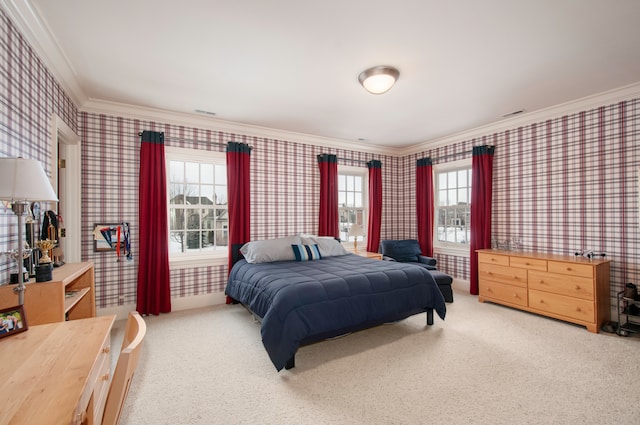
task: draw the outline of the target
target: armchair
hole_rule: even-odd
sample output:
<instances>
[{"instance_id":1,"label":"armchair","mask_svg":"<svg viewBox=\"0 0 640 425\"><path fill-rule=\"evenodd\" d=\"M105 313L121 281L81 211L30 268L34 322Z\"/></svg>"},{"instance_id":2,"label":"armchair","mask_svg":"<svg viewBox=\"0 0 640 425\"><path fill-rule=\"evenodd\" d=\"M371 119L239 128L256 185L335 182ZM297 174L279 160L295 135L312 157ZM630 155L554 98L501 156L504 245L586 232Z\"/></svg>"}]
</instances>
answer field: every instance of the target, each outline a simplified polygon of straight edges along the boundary
<instances>
[{"instance_id":1,"label":"armchair","mask_svg":"<svg viewBox=\"0 0 640 425\"><path fill-rule=\"evenodd\" d=\"M406 239L404 240L382 240L380 243L380 250L383 260L401 262L423 267L427 269L435 281L443 295L446 302L453 302L453 295L451 286L453 279L447 274L437 270L437 259L421 255L421 250L418 241L414 239Z\"/></svg>"}]
</instances>

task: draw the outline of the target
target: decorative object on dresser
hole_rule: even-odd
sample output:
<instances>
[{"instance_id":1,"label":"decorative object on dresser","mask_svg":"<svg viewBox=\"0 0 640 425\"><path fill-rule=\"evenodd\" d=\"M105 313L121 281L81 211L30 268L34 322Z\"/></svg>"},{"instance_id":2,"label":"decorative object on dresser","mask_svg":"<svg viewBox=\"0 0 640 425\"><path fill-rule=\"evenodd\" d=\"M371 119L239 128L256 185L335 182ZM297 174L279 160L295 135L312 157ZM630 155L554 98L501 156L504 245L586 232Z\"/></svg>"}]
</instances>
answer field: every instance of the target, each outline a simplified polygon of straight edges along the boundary
<instances>
[{"instance_id":1,"label":"decorative object on dresser","mask_svg":"<svg viewBox=\"0 0 640 425\"><path fill-rule=\"evenodd\" d=\"M58 198L40 163L36 160L19 158L0 158L0 200L11 202L11 208L18 219L18 245L17 258L19 258L18 271L18 283L14 290L18 293L18 302L20 306L24 303L24 293L25 289L23 269L24 228L23 217L31 201L46 201L57 202Z\"/></svg>"},{"instance_id":2,"label":"decorative object on dresser","mask_svg":"<svg viewBox=\"0 0 640 425\"><path fill-rule=\"evenodd\" d=\"M591 332L596 333L610 318L610 261L605 259L591 259L575 256L492 249L478 250L479 302L488 301L562 320L584 326Z\"/></svg>"}]
</instances>

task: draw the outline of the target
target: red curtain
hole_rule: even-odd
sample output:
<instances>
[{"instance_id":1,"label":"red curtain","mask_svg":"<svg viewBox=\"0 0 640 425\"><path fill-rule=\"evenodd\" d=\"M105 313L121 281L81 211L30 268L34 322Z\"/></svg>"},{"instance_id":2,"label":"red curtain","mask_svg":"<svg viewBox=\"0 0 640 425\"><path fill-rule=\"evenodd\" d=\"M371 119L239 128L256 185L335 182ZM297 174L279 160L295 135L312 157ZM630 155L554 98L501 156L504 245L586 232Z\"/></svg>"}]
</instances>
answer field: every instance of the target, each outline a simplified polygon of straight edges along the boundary
<instances>
[{"instance_id":1,"label":"red curtain","mask_svg":"<svg viewBox=\"0 0 640 425\"><path fill-rule=\"evenodd\" d=\"M144 131L141 137L139 183L139 223L140 227L137 296L137 311L142 315L166 313L171 311L168 234L167 201L164 143L164 133Z\"/></svg>"},{"instance_id":2,"label":"red curtain","mask_svg":"<svg viewBox=\"0 0 640 425\"><path fill-rule=\"evenodd\" d=\"M470 254L470 293L477 296L479 292L478 281L478 276L477 255L476 250L481 249L491 248L491 218L492 196L492 177L494 146L477 146L473 147L472 168L472 179L471 208L470 219L471 223Z\"/></svg>"},{"instance_id":3,"label":"red curtain","mask_svg":"<svg viewBox=\"0 0 640 425\"><path fill-rule=\"evenodd\" d=\"M418 239L422 255L433 257L433 240L434 218L434 196L433 173L432 160L428 158L417 159L416 178L416 205L417 223Z\"/></svg>"},{"instance_id":4,"label":"red curtain","mask_svg":"<svg viewBox=\"0 0 640 425\"><path fill-rule=\"evenodd\" d=\"M367 251L372 252L379 252L381 225L382 203L382 178L381 171L382 163L378 160L372 160L366 163L369 170L368 192L369 190L369 203L368 236Z\"/></svg>"},{"instance_id":5,"label":"red curtain","mask_svg":"<svg viewBox=\"0 0 640 425\"><path fill-rule=\"evenodd\" d=\"M338 178L337 161L337 156L330 154L321 154L317 156L320 173L320 200L318 236L331 236L337 238L339 237L338 213L338 187L337 182Z\"/></svg>"},{"instance_id":6,"label":"red curtain","mask_svg":"<svg viewBox=\"0 0 640 425\"><path fill-rule=\"evenodd\" d=\"M228 271L230 272L234 264L243 257L239 250L246 243L250 241L250 157L251 147L246 144L234 142L229 142L227 146L227 179L228 201L229 231L228 252ZM227 304L231 303L231 299L227 296Z\"/></svg>"}]
</instances>

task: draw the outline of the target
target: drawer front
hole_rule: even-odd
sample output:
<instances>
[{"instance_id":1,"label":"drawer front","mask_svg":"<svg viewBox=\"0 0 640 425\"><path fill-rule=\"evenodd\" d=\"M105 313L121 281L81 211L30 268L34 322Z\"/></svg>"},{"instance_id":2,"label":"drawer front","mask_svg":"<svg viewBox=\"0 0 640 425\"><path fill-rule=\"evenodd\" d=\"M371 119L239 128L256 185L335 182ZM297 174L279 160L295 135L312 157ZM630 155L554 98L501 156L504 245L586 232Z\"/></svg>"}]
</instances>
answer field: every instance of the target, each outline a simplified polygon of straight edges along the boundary
<instances>
[{"instance_id":1,"label":"drawer front","mask_svg":"<svg viewBox=\"0 0 640 425\"><path fill-rule=\"evenodd\" d=\"M564 296L536 290L529 290L529 308L566 317L592 323L595 319L594 310L594 302L592 301Z\"/></svg>"},{"instance_id":2,"label":"drawer front","mask_svg":"<svg viewBox=\"0 0 640 425\"><path fill-rule=\"evenodd\" d=\"M593 273L594 267L590 265L586 264L579 264L571 262L563 262L549 261L548 266L548 271L551 272L564 274L568 274L573 276L577 276L589 278L593 278Z\"/></svg>"},{"instance_id":3,"label":"drawer front","mask_svg":"<svg viewBox=\"0 0 640 425\"><path fill-rule=\"evenodd\" d=\"M521 268L532 270L547 271L547 262L546 260L523 257L512 256L514 257L510 257L510 261L509 265L512 267L516 267Z\"/></svg>"},{"instance_id":4,"label":"drawer front","mask_svg":"<svg viewBox=\"0 0 640 425\"><path fill-rule=\"evenodd\" d=\"M478 262L481 263L493 264L507 266L509 265L509 257L505 255L501 255L486 253L478 253Z\"/></svg>"},{"instance_id":5,"label":"drawer front","mask_svg":"<svg viewBox=\"0 0 640 425\"><path fill-rule=\"evenodd\" d=\"M581 277L573 277L560 274L543 272L529 271L528 278L528 287L532 289L589 300L594 300L594 285L592 279Z\"/></svg>"},{"instance_id":6,"label":"drawer front","mask_svg":"<svg viewBox=\"0 0 640 425\"><path fill-rule=\"evenodd\" d=\"M101 424L107 396L112 377L111 370L111 362L109 341L108 340L103 349L102 353L98 362L103 362L99 368L99 373L95 382L93 394L94 424Z\"/></svg>"},{"instance_id":7,"label":"drawer front","mask_svg":"<svg viewBox=\"0 0 640 425\"><path fill-rule=\"evenodd\" d=\"M484 280L525 287L527 286L527 271L523 269L514 268L503 266L484 263L479 263L478 271L480 280Z\"/></svg>"},{"instance_id":8,"label":"drawer front","mask_svg":"<svg viewBox=\"0 0 640 425\"><path fill-rule=\"evenodd\" d=\"M527 288L500 283L480 280L479 285L479 291L480 295L486 298L494 300L502 301L506 303L523 306L527 306Z\"/></svg>"}]
</instances>

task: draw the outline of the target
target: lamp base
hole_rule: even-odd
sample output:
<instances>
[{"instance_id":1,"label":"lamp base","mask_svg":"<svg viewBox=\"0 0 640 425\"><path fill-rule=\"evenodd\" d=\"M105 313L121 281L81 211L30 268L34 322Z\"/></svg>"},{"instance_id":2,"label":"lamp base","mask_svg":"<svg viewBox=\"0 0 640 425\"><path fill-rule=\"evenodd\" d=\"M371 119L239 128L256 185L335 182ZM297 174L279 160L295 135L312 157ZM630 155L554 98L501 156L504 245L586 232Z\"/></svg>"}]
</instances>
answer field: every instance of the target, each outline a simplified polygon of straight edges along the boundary
<instances>
[{"instance_id":1,"label":"lamp base","mask_svg":"<svg viewBox=\"0 0 640 425\"><path fill-rule=\"evenodd\" d=\"M41 264L35 267L36 271L36 282L42 282L51 281L52 279L52 268L53 268L51 263L47 263L45 264Z\"/></svg>"}]
</instances>

